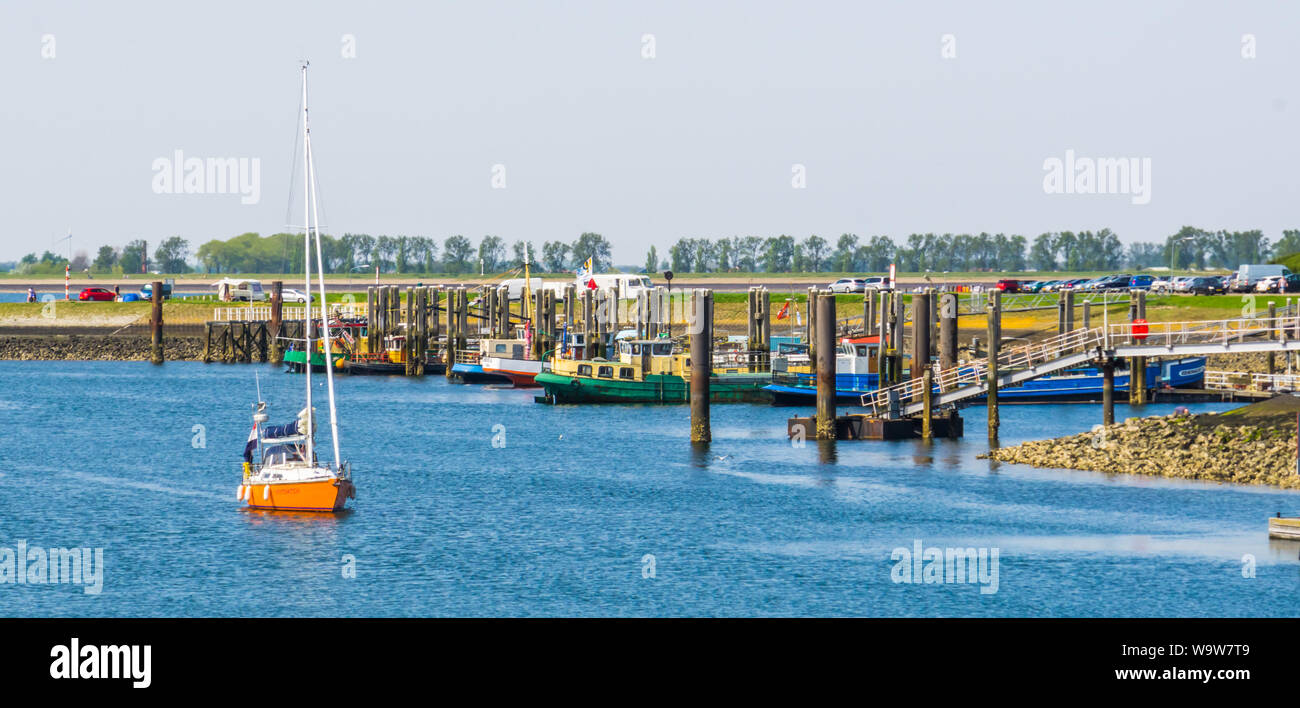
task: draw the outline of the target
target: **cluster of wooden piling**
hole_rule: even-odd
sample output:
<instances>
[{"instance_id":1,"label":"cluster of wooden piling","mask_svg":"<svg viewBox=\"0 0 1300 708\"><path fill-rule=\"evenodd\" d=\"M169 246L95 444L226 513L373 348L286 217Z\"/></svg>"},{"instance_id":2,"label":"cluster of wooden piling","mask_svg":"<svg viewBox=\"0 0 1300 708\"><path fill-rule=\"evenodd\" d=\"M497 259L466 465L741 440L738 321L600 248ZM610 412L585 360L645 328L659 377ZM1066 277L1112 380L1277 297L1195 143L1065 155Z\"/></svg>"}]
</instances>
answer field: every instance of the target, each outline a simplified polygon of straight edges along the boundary
<instances>
[{"instance_id":1,"label":"cluster of wooden piling","mask_svg":"<svg viewBox=\"0 0 1300 708\"><path fill-rule=\"evenodd\" d=\"M270 323L263 321L230 321L226 322L206 322L202 360L205 364L216 360L225 363L250 363L255 360L262 363L270 362L275 340ZM298 335L301 336L301 323L297 323Z\"/></svg>"}]
</instances>

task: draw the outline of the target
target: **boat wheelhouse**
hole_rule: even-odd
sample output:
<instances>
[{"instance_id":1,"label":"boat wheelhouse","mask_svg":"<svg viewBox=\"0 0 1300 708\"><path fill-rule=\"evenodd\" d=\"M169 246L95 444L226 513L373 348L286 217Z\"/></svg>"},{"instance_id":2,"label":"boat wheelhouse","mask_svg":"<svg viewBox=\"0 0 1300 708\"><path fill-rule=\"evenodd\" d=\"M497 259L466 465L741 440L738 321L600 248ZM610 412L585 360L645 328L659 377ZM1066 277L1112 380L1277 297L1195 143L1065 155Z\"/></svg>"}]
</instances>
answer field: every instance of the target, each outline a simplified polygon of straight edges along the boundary
<instances>
[{"instance_id":1,"label":"boat wheelhouse","mask_svg":"<svg viewBox=\"0 0 1300 708\"><path fill-rule=\"evenodd\" d=\"M550 363L550 370L537 374L534 380L546 390L546 398L551 402L563 403L596 402L683 403L689 401L690 358L687 354L675 351L672 341L667 339L627 339L616 342L617 358L612 360L555 357ZM728 365L720 369L716 366L710 379L710 398L712 402L765 402L769 394L762 389L771 379L765 366Z\"/></svg>"}]
</instances>

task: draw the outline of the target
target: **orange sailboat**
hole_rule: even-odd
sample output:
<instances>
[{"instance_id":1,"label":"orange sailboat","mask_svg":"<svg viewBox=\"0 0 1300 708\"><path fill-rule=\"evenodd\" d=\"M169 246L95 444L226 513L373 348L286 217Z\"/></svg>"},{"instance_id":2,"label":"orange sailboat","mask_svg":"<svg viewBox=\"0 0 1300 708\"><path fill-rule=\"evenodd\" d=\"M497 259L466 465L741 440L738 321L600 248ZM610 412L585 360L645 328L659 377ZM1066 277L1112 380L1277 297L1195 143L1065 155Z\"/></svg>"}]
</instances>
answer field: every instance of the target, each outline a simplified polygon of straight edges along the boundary
<instances>
[{"instance_id":1,"label":"orange sailboat","mask_svg":"<svg viewBox=\"0 0 1300 708\"><path fill-rule=\"evenodd\" d=\"M259 400L253 416L254 425L244 452L243 480L238 489L238 498L254 510L338 512L345 508L346 500L356 498L349 464L340 458L333 367L325 367L333 459L333 464L319 461L315 444L316 412L312 404L311 367L304 367L306 404L293 422L270 426L266 403ZM307 66L305 62L302 67L302 104L304 187L304 226L305 292L311 292L312 251L314 246L319 283L321 335L327 359L333 359L333 342L326 310L326 295L316 193L316 185L307 110ZM313 351L313 298L307 298L304 310L305 351Z\"/></svg>"}]
</instances>

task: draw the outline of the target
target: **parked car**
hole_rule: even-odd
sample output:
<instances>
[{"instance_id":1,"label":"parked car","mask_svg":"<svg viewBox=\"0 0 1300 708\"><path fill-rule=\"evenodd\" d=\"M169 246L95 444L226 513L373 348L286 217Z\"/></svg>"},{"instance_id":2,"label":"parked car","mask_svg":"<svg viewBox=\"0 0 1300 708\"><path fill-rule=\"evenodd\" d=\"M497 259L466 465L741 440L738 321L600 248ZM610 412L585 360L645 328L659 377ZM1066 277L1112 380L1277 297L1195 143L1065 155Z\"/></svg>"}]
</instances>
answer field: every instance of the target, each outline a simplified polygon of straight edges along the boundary
<instances>
[{"instance_id":1,"label":"parked car","mask_svg":"<svg viewBox=\"0 0 1300 708\"><path fill-rule=\"evenodd\" d=\"M98 287L89 287L83 289L79 294L79 301L106 301L110 302L116 300L116 295L113 291Z\"/></svg>"},{"instance_id":2,"label":"parked car","mask_svg":"<svg viewBox=\"0 0 1300 708\"><path fill-rule=\"evenodd\" d=\"M865 292L865 280L861 278L842 278L829 285L830 291L836 293L861 293Z\"/></svg>"},{"instance_id":3,"label":"parked car","mask_svg":"<svg viewBox=\"0 0 1300 708\"><path fill-rule=\"evenodd\" d=\"M1257 283L1261 280L1272 276L1284 277L1290 273L1289 269L1281 265L1271 264L1242 264L1235 273L1230 286L1230 290L1242 292L1254 290Z\"/></svg>"},{"instance_id":4,"label":"parked car","mask_svg":"<svg viewBox=\"0 0 1300 708\"><path fill-rule=\"evenodd\" d=\"M1154 279L1150 286L1150 290L1153 292L1170 292L1170 287L1172 283L1172 278L1169 276L1159 276Z\"/></svg>"},{"instance_id":5,"label":"parked car","mask_svg":"<svg viewBox=\"0 0 1300 708\"><path fill-rule=\"evenodd\" d=\"M864 281L864 287L868 290L878 290L882 291L889 290L889 282L887 278L882 276L874 276L860 279Z\"/></svg>"},{"instance_id":6,"label":"parked car","mask_svg":"<svg viewBox=\"0 0 1300 708\"><path fill-rule=\"evenodd\" d=\"M1129 287L1132 289L1139 289L1150 290L1156 279L1154 276L1148 275L1134 275L1129 282Z\"/></svg>"},{"instance_id":7,"label":"parked car","mask_svg":"<svg viewBox=\"0 0 1300 708\"><path fill-rule=\"evenodd\" d=\"M1226 289L1219 278L1211 276L1199 276L1191 279L1187 286L1187 291L1194 295L1209 295L1222 294L1226 293Z\"/></svg>"},{"instance_id":8,"label":"parked car","mask_svg":"<svg viewBox=\"0 0 1300 708\"><path fill-rule=\"evenodd\" d=\"M1021 292L1021 284L1019 280L1011 279L999 279L995 285L996 289L1005 293L1017 293Z\"/></svg>"},{"instance_id":9,"label":"parked car","mask_svg":"<svg viewBox=\"0 0 1300 708\"><path fill-rule=\"evenodd\" d=\"M162 295L163 299L168 299L171 297L174 283L174 279L168 279L162 282ZM140 287L140 293L141 299L148 300L152 300L152 283L146 283Z\"/></svg>"},{"instance_id":10,"label":"parked car","mask_svg":"<svg viewBox=\"0 0 1300 708\"><path fill-rule=\"evenodd\" d=\"M282 297L284 302L306 303L308 301L308 297L301 290L286 288L282 290ZM314 295L310 298L314 303Z\"/></svg>"}]
</instances>

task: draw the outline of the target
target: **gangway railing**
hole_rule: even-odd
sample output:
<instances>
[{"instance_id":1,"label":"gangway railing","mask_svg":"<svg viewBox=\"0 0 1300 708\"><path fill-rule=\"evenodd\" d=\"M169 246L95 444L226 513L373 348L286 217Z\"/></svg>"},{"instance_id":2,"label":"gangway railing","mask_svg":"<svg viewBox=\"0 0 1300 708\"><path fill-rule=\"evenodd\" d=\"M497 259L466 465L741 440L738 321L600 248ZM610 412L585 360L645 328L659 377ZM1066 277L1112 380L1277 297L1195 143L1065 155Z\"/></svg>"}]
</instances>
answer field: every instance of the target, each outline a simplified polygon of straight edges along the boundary
<instances>
[{"instance_id":1,"label":"gangway railing","mask_svg":"<svg viewBox=\"0 0 1300 708\"><path fill-rule=\"evenodd\" d=\"M1235 351L1300 351L1300 316L1290 314L1276 317L1247 317L1224 320L1153 323L1123 323L1075 330L1040 341L1009 348L1000 352L997 358L999 387L1010 386L1064 369L1076 367L1098 358L1111 357L1208 354ZM985 359L942 369L934 367L931 405L938 406L985 394L988 388L989 364ZM916 378L862 395L861 403L877 414L913 415L923 410L924 378Z\"/></svg>"}]
</instances>

